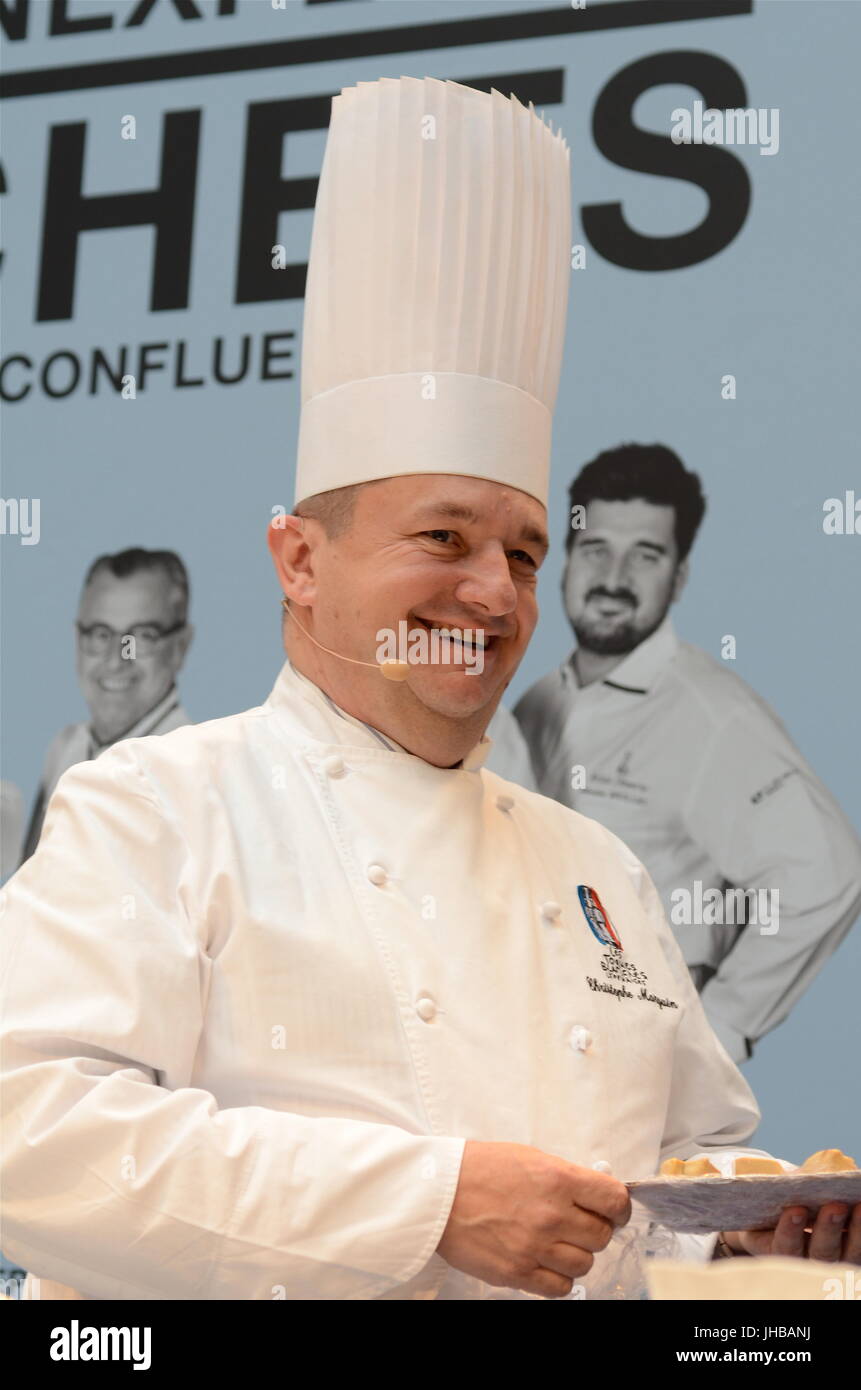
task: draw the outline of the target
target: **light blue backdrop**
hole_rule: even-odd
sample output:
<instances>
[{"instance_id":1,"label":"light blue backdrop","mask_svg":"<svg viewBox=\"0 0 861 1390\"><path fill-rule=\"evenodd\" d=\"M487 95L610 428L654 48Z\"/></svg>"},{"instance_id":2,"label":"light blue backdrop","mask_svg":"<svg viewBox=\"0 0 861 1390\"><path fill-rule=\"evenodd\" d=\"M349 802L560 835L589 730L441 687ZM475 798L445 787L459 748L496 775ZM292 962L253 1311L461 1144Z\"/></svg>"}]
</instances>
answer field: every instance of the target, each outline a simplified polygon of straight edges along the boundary
<instances>
[{"instance_id":1,"label":"light blue backdrop","mask_svg":"<svg viewBox=\"0 0 861 1390\"><path fill-rule=\"evenodd\" d=\"M575 469L601 449L625 440L665 441L702 474L710 506L677 622L682 635L717 655L723 634L737 636L736 671L769 701L854 822L859 825L858 618L861 536L825 536L822 502L861 484L858 467L857 64L861 8L850 0L759 0L752 14L231 74L13 99L5 104L4 357L21 351L39 361L57 349L187 339L187 373L205 369L212 337L222 333L237 352L240 334L295 330L298 368L300 302L233 306L247 103L335 91L359 79L409 75L459 78L564 67L565 105L546 109L571 142L576 240L582 204L622 200L627 219L644 234L667 235L694 226L706 210L706 196L689 184L621 170L597 152L590 132L594 100L613 73L646 54L687 48L722 56L742 74L751 106L780 108L780 150L773 158L739 148L753 185L753 205L741 234L720 255L689 269L649 274L620 269L588 250L586 269L576 271L554 442L555 474L550 517L557 545L542 578L543 621L511 692L513 699L571 645L558 593L567 486ZM266 696L281 664L279 592L264 541L273 506L291 506L299 379L175 391L162 372L136 401L77 393L55 402L36 395L4 409L4 496L41 498L41 541L34 547L3 537L3 772L32 799L45 746L59 725L87 715L74 676L71 627L81 575L96 553L136 544L177 549L190 567L197 634L180 687L191 717L201 721L257 704ZM152 314L147 309L155 233L148 227L86 234L81 238L73 321L35 324L36 285L49 126L86 120L85 192L146 188L156 183L163 112L204 107L189 310ZM766 1038L745 1070L765 1114L757 1143L796 1161L821 1145L861 1152L858 1082L861 931L856 928L782 1027ZM216 18L214 0L200 0L201 22L181 23L171 5L159 5L139 29L46 38L46 3L34 5L29 38L6 47L6 71L456 18L528 10L520 3L396 0L272 8L265 0L241 0L236 16ZM667 133L672 109L699 96L689 87L661 87L642 97L634 112L639 124ZM288 139L284 173L317 175L325 136L318 131ZM310 212L283 215L279 232L293 261L306 259ZM69 11L127 19L131 0L75 0ZM726 372L737 377L738 399L722 401L719 382ZM137 140L119 139L119 121L127 113L137 117Z\"/></svg>"}]
</instances>

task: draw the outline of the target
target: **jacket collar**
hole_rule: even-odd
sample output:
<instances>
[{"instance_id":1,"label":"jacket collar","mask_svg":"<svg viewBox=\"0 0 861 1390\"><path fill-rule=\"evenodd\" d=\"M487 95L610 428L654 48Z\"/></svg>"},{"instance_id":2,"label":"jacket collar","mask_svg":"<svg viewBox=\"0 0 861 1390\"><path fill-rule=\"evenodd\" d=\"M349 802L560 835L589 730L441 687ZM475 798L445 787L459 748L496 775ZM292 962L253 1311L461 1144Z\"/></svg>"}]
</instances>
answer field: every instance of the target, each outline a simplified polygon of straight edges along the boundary
<instances>
[{"instance_id":1,"label":"jacket collar","mask_svg":"<svg viewBox=\"0 0 861 1390\"><path fill-rule=\"evenodd\" d=\"M93 758L106 748L122 740L145 736L150 733L170 714L181 707L176 683L172 683L165 695L129 729L104 743L99 742L90 724L85 726L88 749L87 758Z\"/></svg>"},{"instance_id":2,"label":"jacket collar","mask_svg":"<svg viewBox=\"0 0 861 1390\"><path fill-rule=\"evenodd\" d=\"M287 657L265 704L287 713L293 713L305 729L320 741L387 750L400 756L415 757L390 736L345 711L334 702L329 695L293 666ZM464 770L477 771L483 766L492 745L492 740L486 733L458 766Z\"/></svg>"},{"instance_id":3,"label":"jacket collar","mask_svg":"<svg viewBox=\"0 0 861 1390\"><path fill-rule=\"evenodd\" d=\"M605 679L593 682L583 689L603 686L638 694L648 694L680 647L679 640L668 614L658 628L632 651L608 675ZM574 669L572 652L562 668L563 680L580 690Z\"/></svg>"}]
</instances>

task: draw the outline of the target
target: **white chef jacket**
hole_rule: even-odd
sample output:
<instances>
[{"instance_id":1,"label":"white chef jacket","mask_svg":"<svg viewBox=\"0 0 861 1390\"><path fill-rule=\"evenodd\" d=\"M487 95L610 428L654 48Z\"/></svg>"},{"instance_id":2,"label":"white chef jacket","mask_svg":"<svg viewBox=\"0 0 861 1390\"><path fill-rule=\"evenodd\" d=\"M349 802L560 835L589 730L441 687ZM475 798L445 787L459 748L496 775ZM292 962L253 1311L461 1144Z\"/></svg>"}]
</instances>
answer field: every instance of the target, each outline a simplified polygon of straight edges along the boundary
<instances>
[{"instance_id":1,"label":"white chef jacket","mask_svg":"<svg viewBox=\"0 0 861 1390\"><path fill-rule=\"evenodd\" d=\"M529 790L537 790L528 748L520 727L512 712L499 704L486 730L487 748L481 765L507 780L513 781ZM382 746L403 751L402 747L388 736L342 711L325 693L321 692L328 705L334 712L366 729Z\"/></svg>"},{"instance_id":2,"label":"white chef jacket","mask_svg":"<svg viewBox=\"0 0 861 1390\"><path fill-rule=\"evenodd\" d=\"M512 712L505 706L499 704L487 728L487 735L492 742L484 764L487 769L530 790L538 790L527 744L519 725Z\"/></svg>"},{"instance_id":3,"label":"white chef jacket","mask_svg":"<svg viewBox=\"0 0 861 1390\"><path fill-rule=\"evenodd\" d=\"M694 646L680 642L669 618L603 679L580 688L570 658L531 687L515 709L529 745L540 791L606 824L642 859L655 883L688 965L716 969L701 993L710 1023L736 1062L750 1055L750 1045L782 1021L850 928L861 908L861 841L769 706L731 670ZM672 894L682 888L694 896L699 881L701 894L727 886L778 891L778 931L761 932L759 926L674 924Z\"/></svg>"},{"instance_id":4,"label":"white chef jacket","mask_svg":"<svg viewBox=\"0 0 861 1390\"><path fill-rule=\"evenodd\" d=\"M63 727L51 741L45 756L41 778L24 842L22 861L32 854L39 840L47 804L63 772L76 763L95 758L119 740L115 739L105 744L99 743L89 723L81 722ZM163 697L120 737L134 738L152 734L162 734L188 724L191 720L180 702L177 686L173 682Z\"/></svg>"},{"instance_id":5,"label":"white chef jacket","mask_svg":"<svg viewBox=\"0 0 861 1390\"><path fill-rule=\"evenodd\" d=\"M286 662L266 703L241 714L118 745L64 773L50 803L39 848L6 886L0 1007L4 1143L2 1248L22 1268L91 1299L417 1299L528 1298L461 1274L435 1253L450 1211L468 1138L529 1144L589 1167L602 1159L621 1180L647 1176L669 1155L714 1154L720 1166L744 1146L760 1119L753 1094L709 1027L650 880L636 858L603 826L483 770L485 739L454 770L433 767L347 715ZM582 883L597 893L623 946L610 948L593 933L576 891ZM589 1288L614 1256L611 1243L580 1283ZM689 1237L687 1253L710 1254L715 1237Z\"/></svg>"}]
</instances>

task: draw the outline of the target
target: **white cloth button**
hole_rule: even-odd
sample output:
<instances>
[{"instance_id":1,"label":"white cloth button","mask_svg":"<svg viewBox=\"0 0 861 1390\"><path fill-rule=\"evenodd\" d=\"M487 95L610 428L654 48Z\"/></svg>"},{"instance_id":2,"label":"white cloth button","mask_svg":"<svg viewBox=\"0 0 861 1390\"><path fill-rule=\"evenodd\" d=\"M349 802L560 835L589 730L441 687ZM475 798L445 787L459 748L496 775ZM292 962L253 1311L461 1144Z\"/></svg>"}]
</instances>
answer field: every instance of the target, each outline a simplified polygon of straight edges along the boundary
<instances>
[{"instance_id":1,"label":"white cloth button","mask_svg":"<svg viewBox=\"0 0 861 1390\"><path fill-rule=\"evenodd\" d=\"M576 1025L571 1028L569 1035L569 1044L575 1050L584 1051L591 1045L592 1039L592 1034L588 1029L581 1025Z\"/></svg>"},{"instance_id":2,"label":"white cloth button","mask_svg":"<svg viewBox=\"0 0 861 1390\"><path fill-rule=\"evenodd\" d=\"M366 873L370 882L377 886L383 886L387 881L387 874L385 869L379 864L373 863L367 866Z\"/></svg>"},{"instance_id":3,"label":"white cloth button","mask_svg":"<svg viewBox=\"0 0 861 1390\"><path fill-rule=\"evenodd\" d=\"M431 1021L435 1016L437 1011L435 1002L429 997L426 996L419 999L416 1004L416 1011L420 1018L427 1022Z\"/></svg>"},{"instance_id":4,"label":"white cloth button","mask_svg":"<svg viewBox=\"0 0 861 1390\"><path fill-rule=\"evenodd\" d=\"M333 755L326 758L322 765L325 772L330 778L337 778L342 776L346 770L344 761L339 755Z\"/></svg>"},{"instance_id":5,"label":"white cloth button","mask_svg":"<svg viewBox=\"0 0 861 1390\"><path fill-rule=\"evenodd\" d=\"M548 901L541 905L541 916L548 920L554 921L560 917L562 912L561 905L553 901Z\"/></svg>"},{"instance_id":6,"label":"white cloth button","mask_svg":"<svg viewBox=\"0 0 861 1390\"><path fill-rule=\"evenodd\" d=\"M611 1164L606 1160L600 1160L592 1165L594 1171L608 1174L612 1172Z\"/></svg>"},{"instance_id":7,"label":"white cloth button","mask_svg":"<svg viewBox=\"0 0 861 1390\"><path fill-rule=\"evenodd\" d=\"M512 809L515 803L512 797L503 794L498 796L496 800L497 808L503 811L508 811Z\"/></svg>"}]
</instances>

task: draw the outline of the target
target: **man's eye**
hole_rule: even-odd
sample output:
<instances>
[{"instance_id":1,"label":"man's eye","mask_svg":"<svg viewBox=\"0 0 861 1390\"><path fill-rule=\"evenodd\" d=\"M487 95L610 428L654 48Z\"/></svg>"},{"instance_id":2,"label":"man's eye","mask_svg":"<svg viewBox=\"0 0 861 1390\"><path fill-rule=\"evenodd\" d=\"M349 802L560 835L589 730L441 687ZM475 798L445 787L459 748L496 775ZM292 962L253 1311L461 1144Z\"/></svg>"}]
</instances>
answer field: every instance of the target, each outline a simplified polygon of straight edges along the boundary
<instances>
[{"instance_id":1,"label":"man's eye","mask_svg":"<svg viewBox=\"0 0 861 1390\"><path fill-rule=\"evenodd\" d=\"M451 530L441 529L426 531L424 534L434 539L438 539L442 538L442 543L445 543L446 540L452 537L453 533Z\"/></svg>"},{"instance_id":2,"label":"man's eye","mask_svg":"<svg viewBox=\"0 0 861 1390\"><path fill-rule=\"evenodd\" d=\"M533 557L528 553L521 550L514 550L516 551L509 552L512 557L522 562L524 562L532 568L537 570L537 564Z\"/></svg>"}]
</instances>

